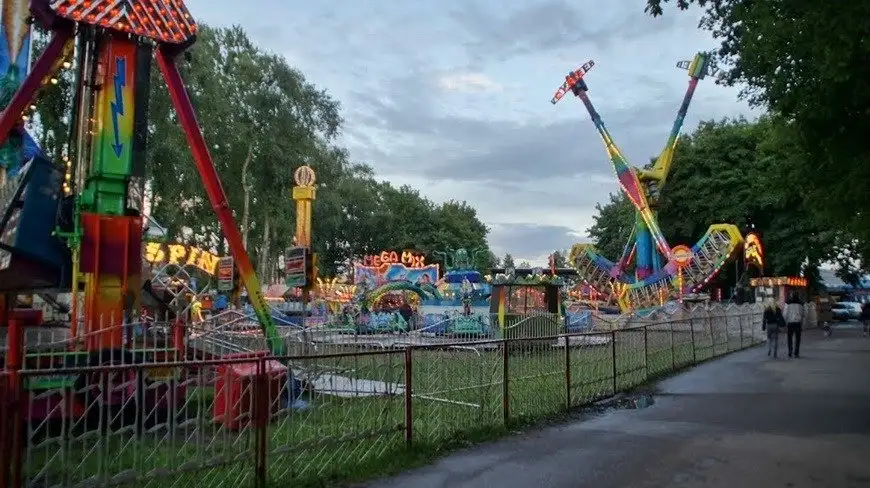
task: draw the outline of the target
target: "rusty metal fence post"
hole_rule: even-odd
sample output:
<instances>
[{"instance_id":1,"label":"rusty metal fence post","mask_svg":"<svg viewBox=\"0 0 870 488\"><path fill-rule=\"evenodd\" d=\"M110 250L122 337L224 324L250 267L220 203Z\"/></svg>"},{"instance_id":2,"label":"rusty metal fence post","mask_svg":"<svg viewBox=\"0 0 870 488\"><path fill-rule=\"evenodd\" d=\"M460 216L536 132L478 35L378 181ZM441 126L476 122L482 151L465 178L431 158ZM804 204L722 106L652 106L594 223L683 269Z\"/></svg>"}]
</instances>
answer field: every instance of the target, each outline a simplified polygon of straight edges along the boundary
<instances>
[{"instance_id":1,"label":"rusty metal fence post","mask_svg":"<svg viewBox=\"0 0 870 488\"><path fill-rule=\"evenodd\" d=\"M616 395L617 391L617 362L616 339L616 331L612 329L611 334L611 341L612 345L611 350L612 354L612 358L613 394Z\"/></svg>"},{"instance_id":2,"label":"rusty metal fence post","mask_svg":"<svg viewBox=\"0 0 870 488\"><path fill-rule=\"evenodd\" d=\"M743 350L744 344L744 334L743 319L743 315L741 314L742 315L738 315L738 320L740 328L740 344L739 348Z\"/></svg>"},{"instance_id":3,"label":"rusty metal fence post","mask_svg":"<svg viewBox=\"0 0 870 488\"><path fill-rule=\"evenodd\" d=\"M571 338L566 334L564 337L565 341L565 380L566 394L566 406L569 410L572 406L571 365L571 359L569 343Z\"/></svg>"},{"instance_id":4,"label":"rusty metal fence post","mask_svg":"<svg viewBox=\"0 0 870 488\"><path fill-rule=\"evenodd\" d=\"M410 346L405 349L404 358L405 367L404 374L405 389L404 390L405 425L405 438L407 447L411 448L413 441L413 405L412 401L413 379L412 373L413 353L413 348Z\"/></svg>"},{"instance_id":5,"label":"rusty metal fence post","mask_svg":"<svg viewBox=\"0 0 870 488\"><path fill-rule=\"evenodd\" d=\"M16 373L9 375L8 392L11 393L7 407L7 412L11 426L10 430L11 438L7 440L11 451L9 457L10 472L8 478L8 486L14 488L23 486L23 467L24 459L23 452L26 448L24 441L25 432L23 431L24 423L24 409L22 406L24 395L23 383Z\"/></svg>"},{"instance_id":6,"label":"rusty metal fence post","mask_svg":"<svg viewBox=\"0 0 870 488\"><path fill-rule=\"evenodd\" d=\"M24 396L23 382L20 376L20 371L23 367L24 343L23 327L18 320L10 319L7 326L6 358L4 375L0 379L5 384L6 392L0 399L0 403L5 403L2 422L6 425L4 434L0 442L0 487L22 487L24 458L23 453L25 447L23 442L24 434L23 430L24 418L22 403Z\"/></svg>"},{"instance_id":7,"label":"rusty metal fence post","mask_svg":"<svg viewBox=\"0 0 870 488\"><path fill-rule=\"evenodd\" d=\"M9 406L12 396L10 385L10 374L6 371L0 371L0 488L6 488L8 484L11 467L11 432L12 428L10 420L10 410Z\"/></svg>"},{"instance_id":8,"label":"rusty metal fence post","mask_svg":"<svg viewBox=\"0 0 870 488\"><path fill-rule=\"evenodd\" d=\"M730 321L726 311L725 324L725 349L723 354L728 354L731 350L731 346Z\"/></svg>"},{"instance_id":9,"label":"rusty metal fence post","mask_svg":"<svg viewBox=\"0 0 870 488\"><path fill-rule=\"evenodd\" d=\"M669 322L670 337L672 366L671 369L672 371L676 370L676 364L675 343L674 330L674 326L673 322Z\"/></svg>"},{"instance_id":10,"label":"rusty metal fence post","mask_svg":"<svg viewBox=\"0 0 870 488\"><path fill-rule=\"evenodd\" d=\"M693 364L698 364L694 329L695 329L694 324L694 317L691 317L689 320L692 350L692 360Z\"/></svg>"},{"instance_id":11,"label":"rusty metal fence post","mask_svg":"<svg viewBox=\"0 0 870 488\"><path fill-rule=\"evenodd\" d=\"M257 361L253 389L253 425L255 436L255 467L254 486L258 488L265 488L267 484L267 465L266 460L268 449L268 427L270 419L271 405L271 397L269 389L271 384L268 378L266 357L260 357Z\"/></svg>"},{"instance_id":12,"label":"rusty metal fence post","mask_svg":"<svg viewBox=\"0 0 870 488\"><path fill-rule=\"evenodd\" d=\"M509 339L502 339L503 361L503 419L505 427L509 424L510 414L509 378Z\"/></svg>"},{"instance_id":13,"label":"rusty metal fence post","mask_svg":"<svg viewBox=\"0 0 870 488\"><path fill-rule=\"evenodd\" d=\"M646 374L648 380L650 376L649 364L648 341L648 332L649 326L643 326L644 338L644 363Z\"/></svg>"},{"instance_id":14,"label":"rusty metal fence post","mask_svg":"<svg viewBox=\"0 0 870 488\"><path fill-rule=\"evenodd\" d=\"M707 319L711 340L711 354L710 358L716 357L716 345L712 317L708 310L707 315Z\"/></svg>"}]
</instances>

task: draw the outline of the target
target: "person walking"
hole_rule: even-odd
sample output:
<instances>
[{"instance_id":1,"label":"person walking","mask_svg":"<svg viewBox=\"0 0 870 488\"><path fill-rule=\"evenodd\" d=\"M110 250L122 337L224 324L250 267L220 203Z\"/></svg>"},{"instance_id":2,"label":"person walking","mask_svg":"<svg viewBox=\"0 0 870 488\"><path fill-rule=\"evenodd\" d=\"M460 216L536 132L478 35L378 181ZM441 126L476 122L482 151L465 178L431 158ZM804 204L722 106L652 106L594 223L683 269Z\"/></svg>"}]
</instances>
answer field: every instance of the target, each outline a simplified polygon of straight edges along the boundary
<instances>
[{"instance_id":1,"label":"person walking","mask_svg":"<svg viewBox=\"0 0 870 488\"><path fill-rule=\"evenodd\" d=\"M762 328L767 332L768 344L768 351L767 355L777 359L778 351L778 340L779 330L784 321L781 309L771 297L764 301L764 308Z\"/></svg>"},{"instance_id":2,"label":"person walking","mask_svg":"<svg viewBox=\"0 0 870 488\"><path fill-rule=\"evenodd\" d=\"M797 293L793 293L787 301L783 313L783 317L786 323L787 333L787 337L788 357L800 358L800 348L802 328L805 312L804 306Z\"/></svg>"}]
</instances>

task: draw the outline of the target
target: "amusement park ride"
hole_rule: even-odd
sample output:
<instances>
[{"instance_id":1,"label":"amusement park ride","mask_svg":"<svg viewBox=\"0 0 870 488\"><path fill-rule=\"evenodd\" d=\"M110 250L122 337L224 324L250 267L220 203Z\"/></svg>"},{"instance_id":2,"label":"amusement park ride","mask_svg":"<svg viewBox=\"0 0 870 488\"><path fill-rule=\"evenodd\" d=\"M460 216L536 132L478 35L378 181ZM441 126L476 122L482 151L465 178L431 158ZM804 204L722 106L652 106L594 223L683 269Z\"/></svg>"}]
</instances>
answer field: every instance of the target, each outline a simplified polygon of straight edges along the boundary
<instances>
[{"instance_id":1,"label":"amusement park ride","mask_svg":"<svg viewBox=\"0 0 870 488\"><path fill-rule=\"evenodd\" d=\"M14 294L68 287L72 292L71 354L125 349L129 341L122 326L140 309L143 281L143 189L151 60L156 58L209 199L229 245L238 274L273 353L281 354L283 347L237 227L179 71L178 61L195 40L197 25L181 0L29 0L21 0L4 2L4 23L9 3L18 7L17 28L28 33L31 22L52 33L52 38L0 116L0 142L23 132L23 121L41 87L54 81L54 73L63 67L75 69L73 129L62 165L37 155L0 189L0 326L16 319L21 311L14 310Z\"/></svg>"},{"instance_id":2,"label":"amusement park ride","mask_svg":"<svg viewBox=\"0 0 870 488\"><path fill-rule=\"evenodd\" d=\"M664 148L650 169L640 169L631 166L616 145L587 94L588 88L585 77L595 64L591 60L568 75L551 100L554 105L570 91L582 101L602 139L621 188L636 209L636 224L622 254L615 263L604 257L590 244L579 244L572 247L569 261L576 267L581 278L620 307L624 311L660 306L675 295L698 292L708 283L742 243L742 235L736 226L729 224L713 224L704 236L691 248L684 245L670 246L659 227L656 215L656 207L661 189L667 180L680 130L698 82L710 73L709 57L700 53L691 61L682 61L676 66L688 70L691 79ZM633 273L629 272L634 259Z\"/></svg>"}]
</instances>

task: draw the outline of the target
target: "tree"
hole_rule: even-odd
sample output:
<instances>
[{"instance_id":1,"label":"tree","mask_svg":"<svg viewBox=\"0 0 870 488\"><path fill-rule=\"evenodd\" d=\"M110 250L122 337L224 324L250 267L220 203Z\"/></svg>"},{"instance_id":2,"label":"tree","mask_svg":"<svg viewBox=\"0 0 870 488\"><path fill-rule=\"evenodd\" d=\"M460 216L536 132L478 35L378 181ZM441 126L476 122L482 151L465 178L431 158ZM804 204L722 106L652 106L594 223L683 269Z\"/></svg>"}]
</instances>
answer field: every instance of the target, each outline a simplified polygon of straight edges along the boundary
<instances>
[{"instance_id":1,"label":"tree","mask_svg":"<svg viewBox=\"0 0 870 488\"><path fill-rule=\"evenodd\" d=\"M215 28L200 23L197 41L180 67L231 210L240 224L244 244L264 282L277 279L277 259L291 243L295 230L295 205L291 198L294 171L303 164L316 170L318 193L313 208L313 242L321 275L341 274L359 257L389 249L428 251L464 248L470 251L479 248L477 267L483 271L494 264L486 238L488 230L467 202L449 201L437 205L409 186L397 187L377 180L370 165L352 161L347 151L335 143L343 123L338 102L325 91L316 87L282 57L258 49L241 27ZM152 70L146 164L146 194L153 219L168 230L168 238L225 254L229 251L203 186L157 66ZM46 85L37 104L36 136L50 156L60 159L68 139L72 89L72 71L59 74L59 84ZM36 33L34 54L45 47L46 39Z\"/></svg>"},{"instance_id":2,"label":"tree","mask_svg":"<svg viewBox=\"0 0 870 488\"><path fill-rule=\"evenodd\" d=\"M532 267L531 263L528 263L530 262L523 260L525 261L521 261L518 266L519 269L528 269Z\"/></svg>"},{"instance_id":3,"label":"tree","mask_svg":"<svg viewBox=\"0 0 870 488\"><path fill-rule=\"evenodd\" d=\"M593 216L593 225L588 229L588 233L600 253L608 259L615 261L620 258L633 231L635 224L635 210L631 203L623 194L609 194L609 202L604 205L597 203L595 207L596 212Z\"/></svg>"},{"instance_id":4,"label":"tree","mask_svg":"<svg viewBox=\"0 0 870 488\"><path fill-rule=\"evenodd\" d=\"M382 243L380 249L396 248L401 249L413 249L423 251L433 250L434 236L438 229L438 223L435 214L435 205L430 201L421 197L418 190L406 185L396 189L386 183L381 183L380 187L381 205L379 209L379 219L382 223L381 234Z\"/></svg>"},{"instance_id":5,"label":"tree","mask_svg":"<svg viewBox=\"0 0 870 488\"><path fill-rule=\"evenodd\" d=\"M464 247L470 250L482 247L488 249L486 240L487 228L479 219L476 210L464 201L460 202L451 200L443 203L435 209L435 216L437 228L433 238L433 245L454 248Z\"/></svg>"},{"instance_id":6,"label":"tree","mask_svg":"<svg viewBox=\"0 0 870 488\"><path fill-rule=\"evenodd\" d=\"M240 214L248 250L266 280L274 274L276 258L289 246L295 231L295 206L290 197L294 170L304 163L316 169L319 190L312 210L313 242L321 274L332 275L346 271L351 262L363 255L393 249L428 251L452 248L487 248L487 228L477 219L476 211L464 202L447 202L438 206L407 185L399 188L376 180L370 166L352 162L347 151L333 144L342 124L338 103L309 83L282 58L260 51L239 27L215 29L204 26L193 52L192 60L182 68L208 140L215 141L211 151L222 179L225 184L230 207ZM154 196L154 213L160 223L170 229L173 237L226 252L217 225L186 150L186 143L174 120L166 91L156 90L152 111L151 185Z\"/></svg>"},{"instance_id":7,"label":"tree","mask_svg":"<svg viewBox=\"0 0 870 488\"><path fill-rule=\"evenodd\" d=\"M514 269L516 268L513 257L510 253L506 253L504 257L502 259L502 267L507 270L508 269Z\"/></svg>"},{"instance_id":8,"label":"tree","mask_svg":"<svg viewBox=\"0 0 870 488\"><path fill-rule=\"evenodd\" d=\"M567 261L568 252L565 250L561 251L557 250L553 252L553 256L554 266L557 268L563 268L567 267L569 263Z\"/></svg>"},{"instance_id":9,"label":"tree","mask_svg":"<svg viewBox=\"0 0 870 488\"><path fill-rule=\"evenodd\" d=\"M224 186L231 208L241 216L243 236L260 272L267 275L273 271L277 257L289 243L294 230L294 207L289 194L295 169L302 164L315 165L320 183L330 185L342 170L346 160L337 160L329 141L336 136L341 120L336 102L308 82L282 58L258 50L240 27L217 29L201 26L199 40L192 50L191 60L181 67L218 170L224 182L244 182ZM159 222L170 230L171 237L226 252L222 236L191 160L183 134L178 126L162 79L155 70L152 81L154 86L151 109L151 135L149 147L149 180L152 196L152 213Z\"/></svg>"},{"instance_id":10,"label":"tree","mask_svg":"<svg viewBox=\"0 0 870 488\"><path fill-rule=\"evenodd\" d=\"M69 122L72 111L74 74L71 70L61 68L53 77L58 83L49 83L43 86L33 103L36 110L27 125L35 139L46 155L56 161L61 161L69 140ZM51 34L34 24L32 28L31 40L32 44L31 58L34 62L42 53L50 40Z\"/></svg>"},{"instance_id":11,"label":"tree","mask_svg":"<svg viewBox=\"0 0 870 488\"><path fill-rule=\"evenodd\" d=\"M870 214L856 210L870 207L870 149L865 142L870 126L870 65L866 61L870 56L870 24L866 20L870 14L870 5L866 2L827 3L808 0L776 1L731 0L676 0L677 7L684 10L694 3L706 9L700 25L722 41L717 53L718 63L727 70L722 82L745 87L742 93L752 104L766 107L794 131L792 151L804 152L809 156L794 161L786 185L801 185L804 199L813 202L813 210L839 232L849 232L863 243L870 242ZM663 14L662 6L670 0L648 0L646 10L655 17ZM870 263L870 245L858 244L864 263Z\"/></svg>"}]
</instances>

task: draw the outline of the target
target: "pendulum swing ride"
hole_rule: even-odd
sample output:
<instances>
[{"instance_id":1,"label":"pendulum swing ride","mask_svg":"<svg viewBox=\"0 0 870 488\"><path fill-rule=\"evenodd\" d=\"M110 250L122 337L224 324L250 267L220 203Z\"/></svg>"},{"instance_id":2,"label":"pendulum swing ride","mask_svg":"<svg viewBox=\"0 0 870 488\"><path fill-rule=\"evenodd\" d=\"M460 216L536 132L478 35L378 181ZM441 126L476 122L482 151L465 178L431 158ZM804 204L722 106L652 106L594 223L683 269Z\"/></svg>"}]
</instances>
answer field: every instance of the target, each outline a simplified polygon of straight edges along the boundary
<instances>
[{"instance_id":1,"label":"pendulum swing ride","mask_svg":"<svg viewBox=\"0 0 870 488\"><path fill-rule=\"evenodd\" d=\"M604 257L590 244L577 244L571 248L570 260L582 279L625 311L657 307L674 298L702 290L743 242L739 228L731 224L714 224L693 247L682 245L671 247L660 230L655 211L661 189L667 179L681 128L699 80L704 79L710 70L708 54L699 53L690 61L681 61L676 66L688 70L690 81L667 141L651 168L642 169L631 166L614 142L601 117L590 100L585 76L595 65L591 60L568 75L551 100L554 105L570 92L581 100L601 137L622 191L635 208L636 222L621 257L615 263Z\"/></svg>"},{"instance_id":2,"label":"pendulum swing ride","mask_svg":"<svg viewBox=\"0 0 870 488\"><path fill-rule=\"evenodd\" d=\"M182 0L30 0L28 22L35 22L53 35L0 116L0 143L20 132L39 91L61 67L75 69L74 100L70 137L63 164L54 164L39 153L0 189L0 291L0 324L11 307L2 298L39 289L68 287L73 290L71 334L77 346L90 354L124 349L128 343L125 325L138 310L142 288L143 194L148 101L152 59L156 59L207 194L231 251L240 277L272 353L282 354L283 344L265 302L259 282L236 225L179 70L178 61L196 39L197 26Z\"/></svg>"}]
</instances>

